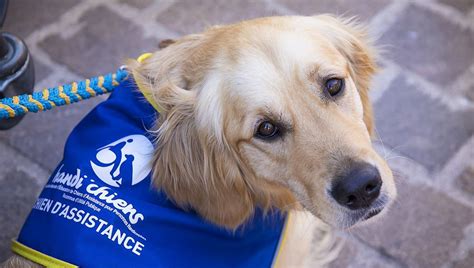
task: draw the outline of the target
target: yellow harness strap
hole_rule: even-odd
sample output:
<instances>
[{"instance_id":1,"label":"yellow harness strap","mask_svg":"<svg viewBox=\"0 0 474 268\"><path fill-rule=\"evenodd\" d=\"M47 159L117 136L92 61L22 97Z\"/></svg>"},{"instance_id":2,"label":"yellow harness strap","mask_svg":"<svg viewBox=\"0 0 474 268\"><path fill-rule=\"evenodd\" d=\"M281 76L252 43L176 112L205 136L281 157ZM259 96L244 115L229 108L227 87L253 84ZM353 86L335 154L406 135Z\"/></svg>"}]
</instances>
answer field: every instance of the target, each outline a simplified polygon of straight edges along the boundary
<instances>
[{"instance_id":1,"label":"yellow harness strap","mask_svg":"<svg viewBox=\"0 0 474 268\"><path fill-rule=\"evenodd\" d=\"M147 88L140 83L142 82L137 79L135 79L135 83L136 83L138 88L144 96L149 103L154 107L154 109L160 113L160 109L157 103L154 101L152 93L145 89ZM141 63L145 60L149 58L152 54L153 53L145 53L141 55L137 58L137 60L140 64Z\"/></svg>"},{"instance_id":2,"label":"yellow harness strap","mask_svg":"<svg viewBox=\"0 0 474 268\"><path fill-rule=\"evenodd\" d=\"M22 244L16 240L12 240L12 244L11 247L12 251L21 256L36 263L46 267L59 268L69 268L80 267L66 262L47 255Z\"/></svg>"}]
</instances>

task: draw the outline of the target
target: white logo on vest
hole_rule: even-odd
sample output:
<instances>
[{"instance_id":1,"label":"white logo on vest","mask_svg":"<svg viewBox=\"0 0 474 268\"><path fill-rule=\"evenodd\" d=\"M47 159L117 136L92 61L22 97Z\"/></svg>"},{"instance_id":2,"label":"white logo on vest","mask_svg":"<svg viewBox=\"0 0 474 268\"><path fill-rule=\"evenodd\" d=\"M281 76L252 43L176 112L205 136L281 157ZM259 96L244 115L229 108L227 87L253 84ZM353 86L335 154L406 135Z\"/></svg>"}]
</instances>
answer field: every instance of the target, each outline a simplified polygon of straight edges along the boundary
<instances>
[{"instance_id":1,"label":"white logo on vest","mask_svg":"<svg viewBox=\"0 0 474 268\"><path fill-rule=\"evenodd\" d=\"M151 160L153 152L153 145L144 135L130 135L102 147L97 150L96 159L90 161L93 170L97 177L107 184L114 187L129 187L137 184L147 177L151 170L150 160Z\"/></svg>"}]
</instances>

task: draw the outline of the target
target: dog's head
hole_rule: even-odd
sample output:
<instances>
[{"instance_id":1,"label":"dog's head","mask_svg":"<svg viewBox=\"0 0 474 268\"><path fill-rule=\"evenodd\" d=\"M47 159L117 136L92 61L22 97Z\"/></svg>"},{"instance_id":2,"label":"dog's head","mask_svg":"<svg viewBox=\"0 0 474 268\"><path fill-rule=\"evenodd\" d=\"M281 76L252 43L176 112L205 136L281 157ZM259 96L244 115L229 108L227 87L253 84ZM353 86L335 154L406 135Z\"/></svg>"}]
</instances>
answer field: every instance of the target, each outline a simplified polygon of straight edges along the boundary
<instances>
[{"instance_id":1,"label":"dog's head","mask_svg":"<svg viewBox=\"0 0 474 268\"><path fill-rule=\"evenodd\" d=\"M142 89L150 92L161 110L157 128L157 146L154 164L154 185L163 191L181 207L195 209L203 218L222 226L234 229L251 216L256 207L286 210L302 206L330 225L341 228L346 228L374 216L394 199L396 191L391 171L385 162L372 148L370 137L373 128L371 107L368 97L369 80L375 71L374 53L363 30L351 22L325 15L312 17L271 17L242 22L234 25L214 27L201 34L188 36L176 41L141 64L132 65L135 78Z\"/></svg>"}]
</instances>

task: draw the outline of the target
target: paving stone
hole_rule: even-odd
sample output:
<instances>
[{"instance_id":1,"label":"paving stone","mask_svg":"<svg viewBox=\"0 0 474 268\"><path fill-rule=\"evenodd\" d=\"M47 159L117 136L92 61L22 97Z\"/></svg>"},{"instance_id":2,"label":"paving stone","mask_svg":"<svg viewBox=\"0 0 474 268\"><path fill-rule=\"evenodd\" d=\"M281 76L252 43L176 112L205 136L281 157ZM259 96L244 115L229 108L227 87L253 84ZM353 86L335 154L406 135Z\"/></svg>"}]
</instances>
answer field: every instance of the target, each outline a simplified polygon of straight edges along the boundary
<instances>
[{"instance_id":1,"label":"paving stone","mask_svg":"<svg viewBox=\"0 0 474 268\"><path fill-rule=\"evenodd\" d=\"M0 181L0 194L2 197L2 201L0 204L0 209L2 212L0 215L0 220L2 223L2 231L0 234L0 262L6 259L10 256L10 251L9 247L10 241L16 237L38 194L40 189L37 187L33 188L32 186L35 182L25 173L21 171L11 171L4 174L4 179Z\"/></svg>"},{"instance_id":2,"label":"paving stone","mask_svg":"<svg viewBox=\"0 0 474 268\"><path fill-rule=\"evenodd\" d=\"M411 5L406 8L404 13L382 37L380 43L387 46L390 52L389 57L394 59L399 64L407 68L430 81L443 85L451 83L470 66L473 60L472 47L474 47L474 32L460 27L440 16L428 10L415 6Z\"/></svg>"},{"instance_id":3,"label":"paving stone","mask_svg":"<svg viewBox=\"0 0 474 268\"><path fill-rule=\"evenodd\" d=\"M54 169L62 158L65 142L69 134L77 123L95 106L105 98L103 97L97 97L92 99L83 101L70 105L56 108L52 110L35 114L29 114L15 127L7 131L0 131L0 139L17 149L25 155L41 164L45 168L51 171Z\"/></svg>"},{"instance_id":4,"label":"paving stone","mask_svg":"<svg viewBox=\"0 0 474 268\"><path fill-rule=\"evenodd\" d=\"M474 86L471 86L465 93L466 97L472 101L474 102Z\"/></svg>"},{"instance_id":5,"label":"paving stone","mask_svg":"<svg viewBox=\"0 0 474 268\"><path fill-rule=\"evenodd\" d=\"M366 245L352 239L348 238L345 243L337 259L332 262L328 267L335 268L375 268L382 267L386 268L393 267L400 267L401 265L395 261L384 256L379 253L375 250L370 248Z\"/></svg>"},{"instance_id":6,"label":"paving stone","mask_svg":"<svg viewBox=\"0 0 474 268\"><path fill-rule=\"evenodd\" d=\"M38 61L33 58L34 62L35 81L35 85L36 84L44 79L50 74L51 74L51 69L47 66Z\"/></svg>"},{"instance_id":7,"label":"paving stone","mask_svg":"<svg viewBox=\"0 0 474 268\"><path fill-rule=\"evenodd\" d=\"M24 221L36 199L41 189L40 182L46 182L48 176L46 172L33 163L21 156L11 148L0 143L0 212L0 226L1 230L0 235L0 264L11 255L10 248L11 239L16 237Z\"/></svg>"},{"instance_id":8,"label":"paving stone","mask_svg":"<svg viewBox=\"0 0 474 268\"><path fill-rule=\"evenodd\" d=\"M226 24L246 19L264 16L276 15L276 12L266 6L264 1L246 0L241 1L237 0L221 1L189 0L181 0L167 9L158 16L157 21L163 24L169 28L175 31L186 34L201 32L206 28L218 24Z\"/></svg>"},{"instance_id":9,"label":"paving stone","mask_svg":"<svg viewBox=\"0 0 474 268\"><path fill-rule=\"evenodd\" d=\"M454 268L472 268L474 263L474 250L470 250L467 256L467 257L461 260L454 262L452 266Z\"/></svg>"},{"instance_id":10,"label":"paving stone","mask_svg":"<svg viewBox=\"0 0 474 268\"><path fill-rule=\"evenodd\" d=\"M331 268L347 268L356 257L358 249L354 242L351 240L347 239L347 241L345 241L345 243L338 256L330 265Z\"/></svg>"},{"instance_id":11,"label":"paving stone","mask_svg":"<svg viewBox=\"0 0 474 268\"><path fill-rule=\"evenodd\" d=\"M470 0L440 0L441 3L445 4L454 8L463 13L467 14L470 10L470 9L474 7L474 1Z\"/></svg>"},{"instance_id":12,"label":"paving stone","mask_svg":"<svg viewBox=\"0 0 474 268\"><path fill-rule=\"evenodd\" d=\"M416 89L417 85L405 80L402 76L398 76L378 101L375 106L376 126L383 142L391 146L394 150L402 153L427 167L429 171L439 170L474 132L474 110L453 112L435 100L421 93Z\"/></svg>"},{"instance_id":13,"label":"paving stone","mask_svg":"<svg viewBox=\"0 0 474 268\"><path fill-rule=\"evenodd\" d=\"M464 229L464 234L465 236L462 241L459 242L459 246L456 252L452 256L451 262L444 265L444 267L463 268L472 268L474 263L474 221L469 226Z\"/></svg>"},{"instance_id":14,"label":"paving stone","mask_svg":"<svg viewBox=\"0 0 474 268\"><path fill-rule=\"evenodd\" d=\"M143 9L149 6L153 3L153 0L121 0L118 2L127 4L136 8Z\"/></svg>"},{"instance_id":15,"label":"paving stone","mask_svg":"<svg viewBox=\"0 0 474 268\"><path fill-rule=\"evenodd\" d=\"M299 14L306 15L312 15L324 13L330 13L338 15L343 15L349 17L356 16L363 20L368 21L380 10L388 4L391 0L365 0L363 6L360 1L346 0L320 0L316 1L312 0L277 0L275 1L286 6Z\"/></svg>"},{"instance_id":16,"label":"paving stone","mask_svg":"<svg viewBox=\"0 0 474 268\"><path fill-rule=\"evenodd\" d=\"M438 267L450 260L453 251L457 249L460 240L464 238L463 228L474 221L474 207L467 207L454 201L442 193L433 190L424 186L409 184L405 181L398 184L399 196L395 205L383 219L369 226L356 228L353 232L375 248L380 248L383 252L403 261L410 267Z\"/></svg>"},{"instance_id":17,"label":"paving stone","mask_svg":"<svg viewBox=\"0 0 474 268\"><path fill-rule=\"evenodd\" d=\"M22 38L26 38L29 34L38 29L39 26L44 26L53 22L59 18L61 14L65 12L78 3L80 1L72 0L15 0L9 2L6 19L2 30L14 33L16 35Z\"/></svg>"},{"instance_id":18,"label":"paving stone","mask_svg":"<svg viewBox=\"0 0 474 268\"><path fill-rule=\"evenodd\" d=\"M472 166L466 168L457 179L456 182L457 186L464 191L474 196L474 166Z\"/></svg>"},{"instance_id":19,"label":"paving stone","mask_svg":"<svg viewBox=\"0 0 474 268\"><path fill-rule=\"evenodd\" d=\"M157 50L157 40L143 38L141 29L134 24L120 17L105 7L100 6L86 13L80 20L84 25L77 33L64 39L58 35L50 36L38 45L47 52L56 61L67 66L73 71L78 74L88 77L115 71L119 66L123 65L127 58L133 58L137 57L144 52Z\"/></svg>"},{"instance_id":20,"label":"paving stone","mask_svg":"<svg viewBox=\"0 0 474 268\"><path fill-rule=\"evenodd\" d=\"M356 258L356 254L357 250L355 246L347 245L346 243L336 259L331 263L330 263L329 267L334 268L345 268L349 267L350 263Z\"/></svg>"}]
</instances>

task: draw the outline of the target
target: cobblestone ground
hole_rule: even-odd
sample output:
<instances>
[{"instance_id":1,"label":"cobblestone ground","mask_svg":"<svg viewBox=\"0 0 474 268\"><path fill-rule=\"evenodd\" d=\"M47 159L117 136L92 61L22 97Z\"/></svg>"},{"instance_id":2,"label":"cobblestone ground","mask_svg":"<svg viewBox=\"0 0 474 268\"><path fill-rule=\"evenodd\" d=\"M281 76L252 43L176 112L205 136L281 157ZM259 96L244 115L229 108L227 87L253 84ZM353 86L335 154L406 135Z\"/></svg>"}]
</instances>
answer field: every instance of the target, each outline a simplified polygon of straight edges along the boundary
<instances>
[{"instance_id":1,"label":"cobblestone ground","mask_svg":"<svg viewBox=\"0 0 474 268\"><path fill-rule=\"evenodd\" d=\"M87 1L65 0L13 0L10 5L4 30L13 32L25 39L34 58L37 78L36 88L51 86L115 70L128 57L135 57L142 52L156 49L159 40L202 30L206 26L266 15L332 13L358 16L369 24L371 29L387 52L380 63L385 68L375 79L372 96L375 106L379 139L377 146L395 171L400 193L398 201L386 218L371 226L355 229L345 235L348 240L339 258L332 267L474 267L474 16L474 0L409 1L371 0L362 1L344 0L315 0L209 1L93 0ZM21 124L9 131L0 133L0 261L9 256L8 244L10 239L15 237L36 196L52 170L60 159L64 142L72 127L94 106L104 98L97 98L45 113L28 115Z\"/></svg>"}]
</instances>

